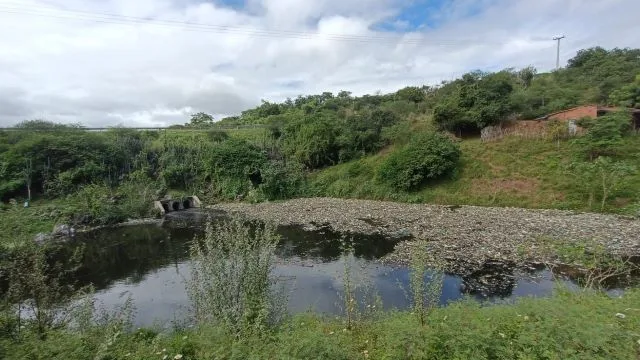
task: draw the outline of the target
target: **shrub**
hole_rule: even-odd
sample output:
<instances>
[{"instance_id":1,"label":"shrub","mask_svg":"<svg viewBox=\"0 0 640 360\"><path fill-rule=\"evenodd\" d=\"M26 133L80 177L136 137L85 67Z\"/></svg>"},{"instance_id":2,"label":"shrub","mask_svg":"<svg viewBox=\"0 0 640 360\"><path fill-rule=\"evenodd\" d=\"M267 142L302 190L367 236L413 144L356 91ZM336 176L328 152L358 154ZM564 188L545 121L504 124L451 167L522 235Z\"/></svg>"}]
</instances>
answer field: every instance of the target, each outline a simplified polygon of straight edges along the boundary
<instances>
[{"instance_id":1,"label":"shrub","mask_svg":"<svg viewBox=\"0 0 640 360\"><path fill-rule=\"evenodd\" d=\"M623 135L626 135L630 128L630 115L626 112L616 112L599 118L591 123L582 122L589 127L587 134L581 138L577 140L577 143L583 146L585 152L591 160L603 155L615 155L616 149L622 142Z\"/></svg>"},{"instance_id":2,"label":"shrub","mask_svg":"<svg viewBox=\"0 0 640 360\"><path fill-rule=\"evenodd\" d=\"M226 140L229 139L229 134L228 136L227 132L220 130L215 129L207 131L207 138L212 141L215 142L221 142Z\"/></svg>"},{"instance_id":3,"label":"shrub","mask_svg":"<svg viewBox=\"0 0 640 360\"><path fill-rule=\"evenodd\" d=\"M415 137L404 147L391 154L379 168L377 176L380 181L387 183L397 189L408 191L416 189L427 181L437 179L453 171L456 167L460 154L459 148L447 137L438 133L424 133Z\"/></svg>"},{"instance_id":4,"label":"shrub","mask_svg":"<svg viewBox=\"0 0 640 360\"><path fill-rule=\"evenodd\" d=\"M284 130L284 138L283 151L288 157L313 169L335 164L338 158L337 130L332 118L315 115L287 125Z\"/></svg>"},{"instance_id":5,"label":"shrub","mask_svg":"<svg viewBox=\"0 0 640 360\"><path fill-rule=\"evenodd\" d=\"M272 271L275 264L275 252L279 237L275 234L273 226L252 228L243 223L241 219L236 219L217 225L208 223L204 238L199 241L194 241L191 247L191 278L187 284L188 292L194 308L195 319L198 323L220 325L230 332L237 334L241 332L259 330L280 319L284 312L283 302L279 302L272 285L277 280L273 278Z\"/></svg>"},{"instance_id":6,"label":"shrub","mask_svg":"<svg viewBox=\"0 0 640 360\"><path fill-rule=\"evenodd\" d=\"M274 200L292 198L300 193L305 182L305 178L303 166L297 163L291 162L285 164L281 162L271 162L261 173L263 182L260 186L260 190L268 200Z\"/></svg>"}]
</instances>

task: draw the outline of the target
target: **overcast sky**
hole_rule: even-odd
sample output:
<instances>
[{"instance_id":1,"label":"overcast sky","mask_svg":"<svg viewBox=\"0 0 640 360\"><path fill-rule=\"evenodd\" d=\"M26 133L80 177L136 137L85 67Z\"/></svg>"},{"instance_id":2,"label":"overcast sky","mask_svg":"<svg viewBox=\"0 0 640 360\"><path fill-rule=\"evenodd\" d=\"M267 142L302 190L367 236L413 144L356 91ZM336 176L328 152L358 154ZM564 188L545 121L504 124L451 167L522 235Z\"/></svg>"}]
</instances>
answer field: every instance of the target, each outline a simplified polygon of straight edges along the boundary
<instances>
[{"instance_id":1,"label":"overcast sky","mask_svg":"<svg viewBox=\"0 0 640 360\"><path fill-rule=\"evenodd\" d=\"M555 35L566 34L560 51L563 64L579 49L599 45L605 47L640 47L640 0L252 0L0 0L0 126L9 126L26 119L42 118L59 122L79 122L89 126L159 126L187 122L190 113L203 111L219 117L236 114L259 103L261 99L277 101L303 94L347 90L357 94L393 91L408 85L436 84L475 69L488 70L532 65L543 72L555 67Z\"/></svg>"}]
</instances>

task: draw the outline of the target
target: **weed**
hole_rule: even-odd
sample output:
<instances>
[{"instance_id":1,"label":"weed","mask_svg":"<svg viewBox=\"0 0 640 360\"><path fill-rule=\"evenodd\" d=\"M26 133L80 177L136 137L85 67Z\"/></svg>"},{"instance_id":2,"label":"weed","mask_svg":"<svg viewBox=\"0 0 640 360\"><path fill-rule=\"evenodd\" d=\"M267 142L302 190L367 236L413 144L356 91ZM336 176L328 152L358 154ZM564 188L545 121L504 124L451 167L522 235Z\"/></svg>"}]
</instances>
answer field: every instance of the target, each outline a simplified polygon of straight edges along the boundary
<instances>
[{"instance_id":1,"label":"weed","mask_svg":"<svg viewBox=\"0 0 640 360\"><path fill-rule=\"evenodd\" d=\"M279 238L275 233L273 225L250 227L245 224L242 219L236 218L220 224L207 223L204 238L195 240L191 247L191 278L187 284L188 291L194 310L195 321L200 324L217 324L227 328L230 332L238 334L244 331L260 331L283 320L285 306L282 294L274 293L277 281L272 275L275 258L275 251Z\"/></svg>"},{"instance_id":2,"label":"weed","mask_svg":"<svg viewBox=\"0 0 640 360\"><path fill-rule=\"evenodd\" d=\"M410 271L410 280L412 307L413 312L422 326L426 325L427 319L432 310L438 306L442 291L444 280L443 264L435 259L428 252L428 243L420 241L415 244L412 251L409 265ZM430 269L426 268L429 263Z\"/></svg>"}]
</instances>

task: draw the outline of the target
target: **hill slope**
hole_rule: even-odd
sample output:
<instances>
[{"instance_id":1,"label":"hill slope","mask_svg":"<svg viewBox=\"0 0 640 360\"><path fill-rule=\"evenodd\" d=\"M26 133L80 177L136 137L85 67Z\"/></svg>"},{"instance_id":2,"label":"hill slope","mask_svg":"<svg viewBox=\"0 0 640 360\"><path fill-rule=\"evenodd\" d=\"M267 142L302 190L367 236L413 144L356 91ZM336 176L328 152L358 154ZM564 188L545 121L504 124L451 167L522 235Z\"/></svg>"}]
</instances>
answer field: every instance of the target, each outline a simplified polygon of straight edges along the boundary
<instances>
[{"instance_id":1,"label":"hill slope","mask_svg":"<svg viewBox=\"0 0 640 360\"><path fill-rule=\"evenodd\" d=\"M310 175L310 195L318 196L342 197L447 204L456 204L537 208L574 209L589 211L600 211L599 192L595 191L592 200L583 173L570 167L582 157L580 147L570 141L561 142L559 147L556 142L508 137L498 142L484 143L477 139L463 140L460 144L462 155L459 170L449 178L426 184L423 189L415 192L400 192L376 181L376 169L389 153L385 150L379 154L320 170ZM604 210L619 213L636 214L640 208L640 174L636 173L625 177ZM620 157L640 170L640 137L633 136L625 139Z\"/></svg>"}]
</instances>

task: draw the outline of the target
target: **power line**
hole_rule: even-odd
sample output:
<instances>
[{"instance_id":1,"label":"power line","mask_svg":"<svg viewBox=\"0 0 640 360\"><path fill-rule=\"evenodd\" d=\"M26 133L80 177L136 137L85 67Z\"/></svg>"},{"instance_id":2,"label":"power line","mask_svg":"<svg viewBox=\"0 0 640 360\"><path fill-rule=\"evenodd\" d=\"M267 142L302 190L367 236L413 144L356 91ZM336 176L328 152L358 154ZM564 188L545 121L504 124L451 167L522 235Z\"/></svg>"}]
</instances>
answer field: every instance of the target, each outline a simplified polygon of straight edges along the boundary
<instances>
[{"instance_id":1,"label":"power line","mask_svg":"<svg viewBox=\"0 0 640 360\"><path fill-rule=\"evenodd\" d=\"M156 19L74 10L67 10L48 8L27 8L14 6L0 5L0 13L33 16L64 20L90 21L91 22L122 25L148 25L177 28L182 30L209 33L220 33L267 37L277 37L299 39L317 39L339 41L374 43L389 42L400 44L419 44L445 46L452 46L477 42L473 39L462 39L434 42L427 41L423 38L417 39L398 36L352 35L340 34L326 34L309 32L282 30L267 30L233 26L198 23L181 21ZM483 40L483 43L503 44L506 42L494 42Z\"/></svg>"},{"instance_id":2,"label":"power line","mask_svg":"<svg viewBox=\"0 0 640 360\"><path fill-rule=\"evenodd\" d=\"M191 27L208 30L233 31L237 31L246 32L251 34L258 33L262 33L281 36L285 35L300 36L314 36L318 35L317 33L296 31L280 30L266 30L246 28L234 26L207 24L182 21L153 19L149 18L94 12L76 10L45 8L28 8L0 5L0 9L6 9L12 11L16 14L43 15L50 15L51 12L59 13L63 15L81 15L86 17L84 18L80 17L75 19L84 20L89 20L96 19L114 21L125 21L138 24L167 25L183 27ZM323 34L323 35L332 37L350 39L379 40L390 40L390 37L386 37L363 35Z\"/></svg>"}]
</instances>

